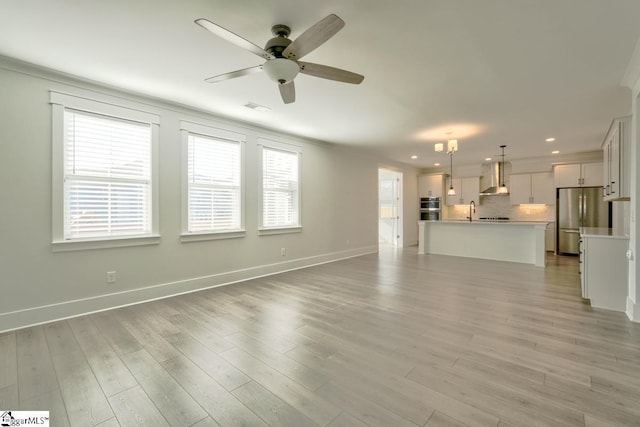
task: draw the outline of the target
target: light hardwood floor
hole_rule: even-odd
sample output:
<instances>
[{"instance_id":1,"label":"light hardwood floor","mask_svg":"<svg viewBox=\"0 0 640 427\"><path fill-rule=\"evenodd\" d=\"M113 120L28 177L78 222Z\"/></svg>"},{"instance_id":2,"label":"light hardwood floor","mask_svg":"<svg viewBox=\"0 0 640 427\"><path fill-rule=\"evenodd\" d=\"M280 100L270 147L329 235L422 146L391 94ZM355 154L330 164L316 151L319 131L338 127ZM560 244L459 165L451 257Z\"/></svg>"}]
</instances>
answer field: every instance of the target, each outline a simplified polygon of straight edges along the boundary
<instances>
[{"instance_id":1,"label":"light hardwood floor","mask_svg":"<svg viewBox=\"0 0 640 427\"><path fill-rule=\"evenodd\" d=\"M441 256L418 256L414 247L397 251L385 249L375 254L130 307L0 334L0 409L50 410L53 426L193 426L415 426L640 426L640 325L629 322L623 313L593 309L580 298L576 258L550 257L547 269L525 265Z\"/></svg>"}]
</instances>

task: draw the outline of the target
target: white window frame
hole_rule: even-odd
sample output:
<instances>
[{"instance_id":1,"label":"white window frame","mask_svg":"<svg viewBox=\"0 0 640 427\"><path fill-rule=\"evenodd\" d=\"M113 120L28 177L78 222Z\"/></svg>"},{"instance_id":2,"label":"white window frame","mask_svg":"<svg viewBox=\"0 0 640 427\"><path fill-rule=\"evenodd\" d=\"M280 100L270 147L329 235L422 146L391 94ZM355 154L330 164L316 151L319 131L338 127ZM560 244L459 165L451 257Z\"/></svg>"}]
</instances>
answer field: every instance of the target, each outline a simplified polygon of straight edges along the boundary
<instances>
[{"instance_id":1,"label":"white window frame","mask_svg":"<svg viewBox=\"0 0 640 427\"><path fill-rule=\"evenodd\" d=\"M217 128L215 123L208 124L192 122L184 120L180 122L182 154L182 232L180 237L182 242L241 238L246 235L245 226L245 155L246 135L226 129ZM188 140L190 134L200 135L211 138L239 144L240 148L240 228L236 230L221 231L189 232L188 216L189 202L188 163Z\"/></svg>"},{"instance_id":2,"label":"white window frame","mask_svg":"<svg viewBox=\"0 0 640 427\"><path fill-rule=\"evenodd\" d=\"M258 160L260 165L259 170L259 222L258 235L267 235L291 233L297 233L302 231L302 147L297 145L260 138L258 140L259 159ZM297 204L298 208L297 213L297 224L292 226L278 226L268 227L263 224L264 216L264 197L263 175L264 149L269 149L282 151L298 155L298 175Z\"/></svg>"},{"instance_id":3,"label":"white window frame","mask_svg":"<svg viewBox=\"0 0 640 427\"><path fill-rule=\"evenodd\" d=\"M121 100L114 100L106 96L100 99L95 99L50 91L50 102L52 106L52 251L68 251L157 244L160 242L159 227L158 154L159 127L160 121L159 116L139 109L137 104ZM64 114L66 108L110 117L149 124L151 131L151 229L150 233L127 236L66 239L64 235L64 178L65 174L64 163L65 159L64 120Z\"/></svg>"}]
</instances>

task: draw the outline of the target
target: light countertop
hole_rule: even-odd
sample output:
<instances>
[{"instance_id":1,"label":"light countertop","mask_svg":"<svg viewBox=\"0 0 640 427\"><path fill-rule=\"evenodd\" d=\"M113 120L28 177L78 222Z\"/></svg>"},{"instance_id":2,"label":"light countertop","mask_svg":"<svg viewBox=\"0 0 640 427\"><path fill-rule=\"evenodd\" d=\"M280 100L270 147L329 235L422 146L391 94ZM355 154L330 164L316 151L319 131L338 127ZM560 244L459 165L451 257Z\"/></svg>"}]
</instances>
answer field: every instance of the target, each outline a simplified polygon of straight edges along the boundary
<instances>
[{"instance_id":1,"label":"light countertop","mask_svg":"<svg viewBox=\"0 0 640 427\"><path fill-rule=\"evenodd\" d=\"M629 239L629 235L615 230L610 228L600 227L581 227L579 230L581 236L588 237L605 237L623 239Z\"/></svg>"},{"instance_id":2,"label":"light countertop","mask_svg":"<svg viewBox=\"0 0 640 427\"><path fill-rule=\"evenodd\" d=\"M471 222L467 220L462 220L448 219L450 220L432 221L419 221L431 224L464 224L469 225L492 226L534 226L536 225L541 226L545 226L550 222L546 221L500 221L478 220L474 220Z\"/></svg>"}]
</instances>

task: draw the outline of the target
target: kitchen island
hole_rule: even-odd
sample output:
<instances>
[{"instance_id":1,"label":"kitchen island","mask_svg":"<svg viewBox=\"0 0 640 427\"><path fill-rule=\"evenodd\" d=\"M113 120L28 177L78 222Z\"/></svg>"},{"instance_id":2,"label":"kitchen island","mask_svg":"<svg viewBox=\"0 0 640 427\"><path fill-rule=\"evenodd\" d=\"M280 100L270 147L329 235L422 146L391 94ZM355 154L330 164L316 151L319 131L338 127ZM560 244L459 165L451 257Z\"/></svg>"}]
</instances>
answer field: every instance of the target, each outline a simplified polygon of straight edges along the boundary
<instances>
[{"instance_id":1,"label":"kitchen island","mask_svg":"<svg viewBox=\"0 0 640 427\"><path fill-rule=\"evenodd\" d=\"M489 221L477 221L446 220L442 221L419 221L419 254L436 254L514 262L531 264L541 267L545 267L545 233L547 222Z\"/></svg>"},{"instance_id":2,"label":"kitchen island","mask_svg":"<svg viewBox=\"0 0 640 427\"><path fill-rule=\"evenodd\" d=\"M628 283L628 259L626 253L629 248L629 235L620 230L615 230L610 228L590 227L583 227L579 228L580 236L580 276L583 299L589 299L592 307L601 308L623 312L627 309Z\"/></svg>"}]
</instances>

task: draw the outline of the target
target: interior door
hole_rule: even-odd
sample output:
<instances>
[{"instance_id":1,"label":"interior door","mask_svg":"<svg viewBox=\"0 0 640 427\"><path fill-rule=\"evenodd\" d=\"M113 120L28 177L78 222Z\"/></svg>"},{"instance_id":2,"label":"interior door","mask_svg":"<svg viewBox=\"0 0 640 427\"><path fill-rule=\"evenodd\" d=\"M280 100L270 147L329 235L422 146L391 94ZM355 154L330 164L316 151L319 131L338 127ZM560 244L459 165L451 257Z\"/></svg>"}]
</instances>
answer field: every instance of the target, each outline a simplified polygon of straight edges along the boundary
<instances>
[{"instance_id":1,"label":"interior door","mask_svg":"<svg viewBox=\"0 0 640 427\"><path fill-rule=\"evenodd\" d=\"M396 247L401 246L401 229L400 206L401 182L402 174L394 171L383 169L379 169L379 199L378 207L379 229L379 244L384 245L390 245Z\"/></svg>"}]
</instances>

